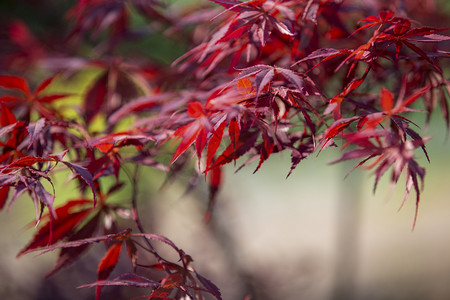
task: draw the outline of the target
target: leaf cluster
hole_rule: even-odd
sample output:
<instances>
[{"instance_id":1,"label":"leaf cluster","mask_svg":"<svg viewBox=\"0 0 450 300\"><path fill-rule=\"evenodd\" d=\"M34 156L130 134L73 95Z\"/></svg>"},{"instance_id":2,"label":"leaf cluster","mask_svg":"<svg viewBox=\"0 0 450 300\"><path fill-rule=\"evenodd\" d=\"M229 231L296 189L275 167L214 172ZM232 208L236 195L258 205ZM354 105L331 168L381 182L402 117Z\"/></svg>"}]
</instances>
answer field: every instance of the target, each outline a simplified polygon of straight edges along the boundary
<instances>
[{"instance_id":1,"label":"leaf cluster","mask_svg":"<svg viewBox=\"0 0 450 300\"><path fill-rule=\"evenodd\" d=\"M157 0L79 0L64 16L70 24L66 34L49 47L20 20L12 20L9 26L9 52L1 53L0 64L7 72L0 76L0 208L14 203L22 194L27 193L35 205L36 223L41 225L30 243L19 253L59 251L59 257L49 276L74 262L95 243L104 243L107 250L98 265L97 281L83 286L96 288L96 299L100 298L102 287L116 285L149 288L148 299L205 299L206 295L221 299L219 288L192 268L192 258L166 237L146 232L141 223L137 207L138 166L149 166L166 172L168 179L185 169L196 168L195 177L205 176L211 191L205 220L211 219L217 193L222 184L222 168L229 163L240 164L238 170L256 161L255 173L273 153L289 152L292 162L288 177L302 160L329 147L340 147L344 154L333 163L358 159L356 166L374 170L375 184L390 170L392 184L396 184L403 173L406 179L405 199L414 188L418 208L425 169L416 162L415 150L420 149L428 159L425 145L428 139L422 137L411 120L412 112L424 113L427 121L439 105L448 130L450 124L449 107L450 82L443 71L448 65L448 44L450 37L444 34L445 29L421 25L398 8L383 9L371 16L372 6L355 1L211 0L215 4L201 3L196 7L168 6ZM180 42L191 49L168 66L151 57L151 49L124 50L129 45L155 36ZM55 194L52 179L66 169L79 184L80 196L59 206L54 206ZM87 72L96 73L79 95L55 91L57 82L71 85L71 78ZM120 205L111 202L111 195L125 188L118 175L125 172L130 176L132 191L127 203ZM132 271L110 278L124 247L128 254ZM153 246L162 242L178 254L178 261L170 261ZM73 96L80 98L74 106L79 115L72 119L63 110ZM163 274L159 279L147 278L141 271L146 269L157 270ZM126 218L134 222L135 229L121 228L119 220ZM142 264L140 252L154 259L154 265ZM34 83L36 70L45 75L40 83ZM196 163L190 164L189 153L195 158Z\"/></svg>"}]
</instances>

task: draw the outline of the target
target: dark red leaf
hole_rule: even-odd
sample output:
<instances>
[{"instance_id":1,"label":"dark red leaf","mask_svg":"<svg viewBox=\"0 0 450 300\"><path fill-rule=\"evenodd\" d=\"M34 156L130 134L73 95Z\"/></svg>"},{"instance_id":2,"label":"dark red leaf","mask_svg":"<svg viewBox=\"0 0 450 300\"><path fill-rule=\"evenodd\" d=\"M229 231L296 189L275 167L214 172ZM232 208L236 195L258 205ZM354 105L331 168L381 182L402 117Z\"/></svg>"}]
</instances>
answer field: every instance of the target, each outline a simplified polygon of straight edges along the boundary
<instances>
[{"instance_id":1,"label":"dark red leaf","mask_svg":"<svg viewBox=\"0 0 450 300\"><path fill-rule=\"evenodd\" d=\"M238 39L251 28L251 24L249 24L243 20L237 19L237 20L231 23L230 24L223 36L215 43L226 42L230 40Z\"/></svg>"},{"instance_id":2,"label":"dark red leaf","mask_svg":"<svg viewBox=\"0 0 450 300\"><path fill-rule=\"evenodd\" d=\"M236 119L232 119L229 124L229 136L231 143L232 151L235 152L238 146L238 144L240 133L240 127L238 122Z\"/></svg>"},{"instance_id":3,"label":"dark red leaf","mask_svg":"<svg viewBox=\"0 0 450 300\"><path fill-rule=\"evenodd\" d=\"M438 72L442 72L438 65L427 55L427 53L412 43L409 42L405 40L403 40L402 43L412 50L418 54L432 65Z\"/></svg>"},{"instance_id":4,"label":"dark red leaf","mask_svg":"<svg viewBox=\"0 0 450 300\"><path fill-rule=\"evenodd\" d=\"M69 265L75 261L89 249L91 244L87 243L78 247L74 247L62 248L57 261L52 269L46 275L47 278L52 275L62 268ZM100 218L100 214L98 212L95 216L90 219L87 223L77 230L74 234L70 235L68 242L72 242L83 239L89 238L94 234L99 222ZM86 202L92 203L90 200Z\"/></svg>"},{"instance_id":5,"label":"dark red leaf","mask_svg":"<svg viewBox=\"0 0 450 300\"><path fill-rule=\"evenodd\" d=\"M450 116L448 102L450 102L450 84L448 81L445 86L440 90L440 97L439 101L443 117L446 123L447 129L449 129L450 127ZM447 93L444 91L444 87L447 90Z\"/></svg>"},{"instance_id":6,"label":"dark red leaf","mask_svg":"<svg viewBox=\"0 0 450 300\"><path fill-rule=\"evenodd\" d=\"M16 160L10 164L5 166L0 167L0 169L11 169L15 168L28 167L41 162L51 162L56 160L49 158L45 158L30 156L26 156Z\"/></svg>"},{"instance_id":7,"label":"dark red leaf","mask_svg":"<svg viewBox=\"0 0 450 300\"><path fill-rule=\"evenodd\" d=\"M37 122L29 124L27 128L28 132L30 136L30 140L28 145L28 149L30 149L37 137L42 131L45 126L45 122L46 122L44 118L42 118L37 121Z\"/></svg>"},{"instance_id":8,"label":"dark red leaf","mask_svg":"<svg viewBox=\"0 0 450 300\"><path fill-rule=\"evenodd\" d=\"M210 169L209 176L209 196L208 207L206 212L204 216L204 221L209 222L211 218L213 209L214 209L216 197L222 183L222 167L218 167L211 170Z\"/></svg>"},{"instance_id":9,"label":"dark red leaf","mask_svg":"<svg viewBox=\"0 0 450 300\"><path fill-rule=\"evenodd\" d=\"M134 268L136 268L136 266L138 255L138 251L134 241L132 240L126 240L126 245L128 256Z\"/></svg>"},{"instance_id":10,"label":"dark red leaf","mask_svg":"<svg viewBox=\"0 0 450 300\"><path fill-rule=\"evenodd\" d=\"M2 186L4 187L0 187L0 210L3 209L4 205L5 205L7 200L8 200L9 190L9 186Z\"/></svg>"},{"instance_id":11,"label":"dark red leaf","mask_svg":"<svg viewBox=\"0 0 450 300\"><path fill-rule=\"evenodd\" d=\"M40 255L42 254L53 251L57 249L70 248L76 248L88 244L103 242L120 242L125 241L130 238L130 228L120 233L105 235L96 237L87 238L79 240L75 240L67 242L52 245L42 248L31 249L21 254L27 254L31 252L41 251ZM134 235L140 236L137 234Z\"/></svg>"},{"instance_id":12,"label":"dark red leaf","mask_svg":"<svg viewBox=\"0 0 450 300\"><path fill-rule=\"evenodd\" d=\"M267 85L269 85L269 84L273 78L275 73L273 69L269 70L268 68L268 70L264 70L257 74L255 78L255 84L257 87L257 92L256 96L257 98L260 94L262 90L264 90Z\"/></svg>"},{"instance_id":13,"label":"dark red leaf","mask_svg":"<svg viewBox=\"0 0 450 300\"><path fill-rule=\"evenodd\" d=\"M254 145L259 135L258 131L253 132L249 132L244 135L241 133L240 138L235 147L230 144L224 151L217 159L205 172L226 164L236 160L243 155L249 151Z\"/></svg>"},{"instance_id":14,"label":"dark red leaf","mask_svg":"<svg viewBox=\"0 0 450 300\"><path fill-rule=\"evenodd\" d=\"M122 247L122 243L114 243L108 250L104 257L102 259L98 266L97 273L97 281L101 281L106 279L114 269L119 259L120 254ZM96 290L96 300L99 300L102 287L103 286L97 285Z\"/></svg>"},{"instance_id":15,"label":"dark red leaf","mask_svg":"<svg viewBox=\"0 0 450 300\"><path fill-rule=\"evenodd\" d=\"M173 289L177 288L182 282L183 280L183 275L177 272L175 273L170 274L161 281L161 286L152 292L149 299L156 299L161 298L165 299L169 296Z\"/></svg>"},{"instance_id":16,"label":"dark red leaf","mask_svg":"<svg viewBox=\"0 0 450 300\"><path fill-rule=\"evenodd\" d=\"M162 94L164 95L154 95L147 97L139 98L126 104L121 107L111 115L108 118L108 123L115 124L123 118L128 116L132 113L140 112L151 109L164 99L169 96Z\"/></svg>"},{"instance_id":17,"label":"dark red leaf","mask_svg":"<svg viewBox=\"0 0 450 300\"><path fill-rule=\"evenodd\" d=\"M254 172L255 173L257 172L263 163L263 162L269 158L272 153L274 149L274 145L272 139L268 137L263 136L263 144L261 145L260 156L260 160L257 167Z\"/></svg>"},{"instance_id":18,"label":"dark red leaf","mask_svg":"<svg viewBox=\"0 0 450 300\"><path fill-rule=\"evenodd\" d=\"M206 278L195 272L195 274L198 279L207 290L219 300L222 300L221 293L219 289L216 285Z\"/></svg>"},{"instance_id":19,"label":"dark red leaf","mask_svg":"<svg viewBox=\"0 0 450 300\"><path fill-rule=\"evenodd\" d=\"M99 77L91 87L87 93L85 97L84 103L84 107L85 117L88 123L101 111L101 108L106 100L107 93L108 77L108 73L105 73Z\"/></svg>"},{"instance_id":20,"label":"dark red leaf","mask_svg":"<svg viewBox=\"0 0 450 300\"><path fill-rule=\"evenodd\" d=\"M115 278L110 280L106 280L98 281L93 283L80 286L80 288L86 287L107 286L133 286L143 288L158 288L160 285L160 283L138 275L134 273L124 273Z\"/></svg>"},{"instance_id":21,"label":"dark red leaf","mask_svg":"<svg viewBox=\"0 0 450 300\"><path fill-rule=\"evenodd\" d=\"M317 64L314 68L318 66L324 62L332 59L341 55L350 53L352 51L344 49L339 50L331 48L322 48L317 50L316 50L309 54L309 55L298 61L294 64L291 66L294 66L303 62L319 58L325 58L321 63Z\"/></svg>"},{"instance_id":22,"label":"dark red leaf","mask_svg":"<svg viewBox=\"0 0 450 300\"><path fill-rule=\"evenodd\" d=\"M93 194L94 202L94 206L96 202L96 196L92 174L85 168L77 164L65 161L62 161L65 165L69 167L72 171L74 173L86 182L91 189L91 190Z\"/></svg>"},{"instance_id":23,"label":"dark red leaf","mask_svg":"<svg viewBox=\"0 0 450 300\"><path fill-rule=\"evenodd\" d=\"M42 205L47 207L51 214L55 217L56 215L55 210L54 212L53 204L55 197L55 196L47 191L42 184L42 183L36 180L36 182L35 180L31 186L30 184L30 188L33 192L31 194L32 197L35 202L36 208L36 219L39 223L40 219L41 214L42 216L43 209ZM41 211L39 215L37 212L38 209L36 201L37 199L41 204ZM50 184L52 184L53 183L49 180ZM52 187L54 191L53 184L52 186Z\"/></svg>"},{"instance_id":24,"label":"dark red leaf","mask_svg":"<svg viewBox=\"0 0 450 300\"><path fill-rule=\"evenodd\" d=\"M51 220L41 227L39 231L35 235L30 243L22 250L21 250L17 256L19 257L28 252L36 249L55 244L58 241L69 236L72 232L74 228L80 221L84 219L91 210L89 209L84 209L73 212L72 211L75 207L92 202L85 200L81 200L79 201L70 201L65 205L54 210L57 218L53 219L50 215Z\"/></svg>"}]
</instances>

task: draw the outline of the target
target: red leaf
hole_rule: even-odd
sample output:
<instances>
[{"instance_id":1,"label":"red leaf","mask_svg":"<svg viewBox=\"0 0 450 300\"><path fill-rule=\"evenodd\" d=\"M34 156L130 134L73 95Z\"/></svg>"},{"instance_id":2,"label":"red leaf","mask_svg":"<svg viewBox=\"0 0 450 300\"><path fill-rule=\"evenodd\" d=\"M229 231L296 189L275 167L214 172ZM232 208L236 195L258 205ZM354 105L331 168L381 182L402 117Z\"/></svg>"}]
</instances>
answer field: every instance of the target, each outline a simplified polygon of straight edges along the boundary
<instances>
[{"instance_id":1,"label":"red leaf","mask_svg":"<svg viewBox=\"0 0 450 300\"><path fill-rule=\"evenodd\" d=\"M95 145L94 148L100 149L99 150L103 153L107 153L111 151L114 147L114 143L112 142L108 143L104 143Z\"/></svg>"},{"instance_id":2,"label":"red leaf","mask_svg":"<svg viewBox=\"0 0 450 300\"><path fill-rule=\"evenodd\" d=\"M298 61L294 64L291 66L294 66L298 64L306 61L315 59L320 58L326 58L323 62L327 60L329 60L340 55L345 54L349 52L349 50L344 50L346 49L339 50L331 48L323 48L316 50L309 54L309 55ZM315 66L317 66L321 64L320 62L319 64Z\"/></svg>"},{"instance_id":3,"label":"red leaf","mask_svg":"<svg viewBox=\"0 0 450 300\"><path fill-rule=\"evenodd\" d=\"M242 20L238 20L230 24L226 32L223 37L219 40L218 39L217 43L221 42L225 42L233 39L237 39L239 38L250 29L251 24L246 23Z\"/></svg>"},{"instance_id":4,"label":"red leaf","mask_svg":"<svg viewBox=\"0 0 450 300\"><path fill-rule=\"evenodd\" d=\"M101 108L106 99L107 93L108 73L104 73L95 83L89 90L85 96L84 105L85 117L88 123L101 111Z\"/></svg>"},{"instance_id":5,"label":"red leaf","mask_svg":"<svg viewBox=\"0 0 450 300\"><path fill-rule=\"evenodd\" d=\"M222 170L220 166L211 170L209 178L209 196L208 207L207 211L204 216L204 218L205 222L209 222L211 218L213 209L215 204L215 200L220 187L222 183Z\"/></svg>"},{"instance_id":6,"label":"red leaf","mask_svg":"<svg viewBox=\"0 0 450 300\"><path fill-rule=\"evenodd\" d=\"M173 289L177 287L182 283L183 279L183 275L177 272L175 273L170 274L162 280L161 285L161 286L152 292L149 299L156 299L161 298L165 299L169 296Z\"/></svg>"},{"instance_id":7,"label":"red leaf","mask_svg":"<svg viewBox=\"0 0 450 300\"><path fill-rule=\"evenodd\" d=\"M23 92L25 95L29 96L30 94L29 88L27 82L21 77L5 75L1 76L0 77L0 86L7 89L15 89Z\"/></svg>"},{"instance_id":8,"label":"red leaf","mask_svg":"<svg viewBox=\"0 0 450 300\"><path fill-rule=\"evenodd\" d=\"M71 95L69 94L55 94L51 95L43 96L37 99L38 102L41 103L52 103L56 101L67 97Z\"/></svg>"},{"instance_id":9,"label":"red leaf","mask_svg":"<svg viewBox=\"0 0 450 300\"><path fill-rule=\"evenodd\" d=\"M9 192L9 186L4 186L6 187L0 187L0 211L4 206L8 198Z\"/></svg>"},{"instance_id":10,"label":"red leaf","mask_svg":"<svg viewBox=\"0 0 450 300\"><path fill-rule=\"evenodd\" d=\"M236 160L243 155L253 147L259 135L258 131L254 132L250 132L244 135L240 134L240 139L237 143L235 148L230 144L211 166L204 172L206 172L215 168L226 164L232 162L230 161Z\"/></svg>"},{"instance_id":11,"label":"red leaf","mask_svg":"<svg viewBox=\"0 0 450 300\"><path fill-rule=\"evenodd\" d=\"M238 146L238 143L240 134L240 130L239 123L235 120L237 119L232 119L229 124L229 136L231 143L232 151L235 152Z\"/></svg>"},{"instance_id":12,"label":"red leaf","mask_svg":"<svg viewBox=\"0 0 450 300\"><path fill-rule=\"evenodd\" d=\"M208 168L211 164L213 162L214 156L218 149L220 145L225 127L227 122L223 121L216 130L213 134L209 141L207 149L206 167ZM205 171L205 175L206 177L206 173Z\"/></svg>"},{"instance_id":13,"label":"red leaf","mask_svg":"<svg viewBox=\"0 0 450 300\"><path fill-rule=\"evenodd\" d=\"M34 93L35 96L39 95L39 94L44 90L51 84L58 74L56 74L48 78L41 82L35 90Z\"/></svg>"},{"instance_id":14,"label":"red leaf","mask_svg":"<svg viewBox=\"0 0 450 300\"><path fill-rule=\"evenodd\" d=\"M52 245L58 241L70 235L76 225L87 216L91 209L83 209L76 212L71 212L75 207L89 203L93 203L91 201L83 200L76 201L70 201L65 205L56 209L54 213L58 216L54 220L52 216L49 216L51 219L43 225L35 235L32 241L24 249L19 252L18 257L32 250L50 245Z\"/></svg>"},{"instance_id":15,"label":"red leaf","mask_svg":"<svg viewBox=\"0 0 450 300\"><path fill-rule=\"evenodd\" d=\"M139 98L126 104L122 106L116 111L108 117L108 123L112 124L116 124L118 122L123 118L128 116L132 113L136 112L140 112L152 108L157 105L158 101L159 102L168 96L164 94L153 95L148 97Z\"/></svg>"},{"instance_id":16,"label":"red leaf","mask_svg":"<svg viewBox=\"0 0 450 300\"><path fill-rule=\"evenodd\" d=\"M74 247L62 248L57 261L52 269L46 275L47 278L62 268L71 264L72 263L89 249L90 244L84 244L78 247ZM98 213L93 217L75 233L71 235L68 241L71 242L91 237L94 233L98 225L100 218L100 214ZM92 204L92 201L86 201Z\"/></svg>"},{"instance_id":17,"label":"red leaf","mask_svg":"<svg viewBox=\"0 0 450 300\"><path fill-rule=\"evenodd\" d=\"M418 54L432 65L437 71L441 73L442 72L438 65L420 48L413 44L405 40L403 40L402 43L412 50Z\"/></svg>"},{"instance_id":18,"label":"red leaf","mask_svg":"<svg viewBox=\"0 0 450 300\"><path fill-rule=\"evenodd\" d=\"M95 243L106 242L119 242L126 240L130 238L130 229L126 229L128 230L114 234L105 235L101 236L86 238L79 240L75 240L67 242L47 246L43 248L31 249L22 254L27 254L32 252L41 251L39 255L53 251L57 249L77 248L86 245Z\"/></svg>"},{"instance_id":19,"label":"red leaf","mask_svg":"<svg viewBox=\"0 0 450 300\"><path fill-rule=\"evenodd\" d=\"M390 112L393 106L394 102L394 98L392 93L388 90L384 88L382 88L381 91L380 100L382 109L386 112Z\"/></svg>"},{"instance_id":20,"label":"red leaf","mask_svg":"<svg viewBox=\"0 0 450 300\"><path fill-rule=\"evenodd\" d=\"M201 158L201 154L206 145L207 139L207 134L208 132L204 129L202 129L197 136L195 145L197 156L199 159ZM199 161L200 164L200 160Z\"/></svg>"},{"instance_id":21,"label":"red leaf","mask_svg":"<svg viewBox=\"0 0 450 300\"><path fill-rule=\"evenodd\" d=\"M221 186L222 171L220 167L218 167L211 170L210 177L210 188L217 189Z\"/></svg>"},{"instance_id":22,"label":"red leaf","mask_svg":"<svg viewBox=\"0 0 450 300\"><path fill-rule=\"evenodd\" d=\"M396 109L401 108L399 107L405 108L412 104L413 103L421 96L431 88L428 86L426 86L420 89L415 92L405 100L402 102L397 104L395 108Z\"/></svg>"},{"instance_id":23,"label":"red leaf","mask_svg":"<svg viewBox=\"0 0 450 300\"><path fill-rule=\"evenodd\" d=\"M98 266L97 275L97 281L101 281L106 279L108 277L115 267L119 259L122 246L122 243L114 243L108 250L104 257L102 259ZM96 300L100 299L100 294L102 287L103 286L97 286L96 289Z\"/></svg>"},{"instance_id":24,"label":"red leaf","mask_svg":"<svg viewBox=\"0 0 450 300\"><path fill-rule=\"evenodd\" d=\"M343 131L346 128L352 123L361 118L358 116L357 116L350 118L346 118L340 119L334 122L325 132L325 134L324 139L327 140L332 138Z\"/></svg>"},{"instance_id":25,"label":"red leaf","mask_svg":"<svg viewBox=\"0 0 450 300\"><path fill-rule=\"evenodd\" d=\"M365 18L359 21L358 23L367 22L369 23L362 26L356 30L350 35L352 35L359 31L364 29L369 28L388 22L393 17L394 13L395 12L389 11L379 11L378 14L378 19L377 17L372 15Z\"/></svg>"},{"instance_id":26,"label":"red leaf","mask_svg":"<svg viewBox=\"0 0 450 300\"><path fill-rule=\"evenodd\" d=\"M185 125L177 129L174 134L176 136L182 137L182 140L176 150L169 164L173 164L194 142L202 129L200 125L197 121L193 122Z\"/></svg>"},{"instance_id":27,"label":"red leaf","mask_svg":"<svg viewBox=\"0 0 450 300\"><path fill-rule=\"evenodd\" d=\"M188 105L187 112L190 117L194 118L198 118L204 115L204 113L202 105L200 102L194 101L196 102L192 102L188 103Z\"/></svg>"},{"instance_id":28,"label":"red leaf","mask_svg":"<svg viewBox=\"0 0 450 300\"><path fill-rule=\"evenodd\" d=\"M264 142L261 147L260 154L260 160L258 165L254 172L255 173L256 173L263 163L263 162L269 158L273 151L274 147L273 141L270 138L263 136L263 140Z\"/></svg>"},{"instance_id":29,"label":"red leaf","mask_svg":"<svg viewBox=\"0 0 450 300\"><path fill-rule=\"evenodd\" d=\"M162 286L166 288L173 288L179 285L183 280L183 276L182 274L177 272L178 273L173 273L166 277L161 281Z\"/></svg>"},{"instance_id":30,"label":"red leaf","mask_svg":"<svg viewBox=\"0 0 450 300\"><path fill-rule=\"evenodd\" d=\"M2 103L1 104L1 108L0 125L3 127L16 123L17 121L13 113L9 110L7 106Z\"/></svg>"}]
</instances>

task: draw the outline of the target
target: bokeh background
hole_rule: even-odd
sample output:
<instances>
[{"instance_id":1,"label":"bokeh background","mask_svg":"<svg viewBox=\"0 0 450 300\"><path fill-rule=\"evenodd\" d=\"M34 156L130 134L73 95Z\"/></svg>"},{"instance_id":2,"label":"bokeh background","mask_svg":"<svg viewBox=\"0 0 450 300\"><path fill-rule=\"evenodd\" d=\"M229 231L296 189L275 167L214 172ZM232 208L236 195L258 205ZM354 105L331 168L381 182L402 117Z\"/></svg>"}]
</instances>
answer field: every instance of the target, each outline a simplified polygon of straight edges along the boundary
<instances>
[{"instance_id":1,"label":"bokeh background","mask_svg":"<svg viewBox=\"0 0 450 300\"><path fill-rule=\"evenodd\" d=\"M421 165L426 167L425 188L422 192L416 227L412 231L416 206L413 192L400 210L404 191L404 180L393 190L385 177L373 194L374 177L371 171L357 170L344 178L353 165L349 163L333 165L328 163L340 156L338 149L329 149L302 162L287 180L291 158L287 155L273 155L256 174L252 174L256 165L251 165L235 173L236 167L228 165L223 187L219 194L211 223L206 224L203 219L208 197L206 185L201 181L196 189L186 194L186 183L181 179L161 188L165 175L156 170L145 170L145 180L140 183L139 205L144 224L152 232L167 236L194 258L194 264L198 272L210 279L220 287L225 300L243 299L246 295L259 300L290 299L450 299L450 143L444 122L437 111L424 135L433 137L426 147L432 163L427 162L423 153L417 152ZM26 226L34 217L34 210L29 199L21 198L11 208L0 212L0 299L93 299L94 289L76 289L77 286L95 281L96 266L104 251L100 245L95 247L77 264L65 269L49 279L43 278L55 261L56 253L36 257L32 254L16 259L16 255L29 241L34 231ZM32 6L26 1L4 1L0 7L2 14L9 12L24 16L32 20ZM145 291L107 287L103 289L105 299L126 299L143 295ZM66 177L56 178L56 184L66 189L57 189L57 204L76 196L76 186L65 184ZM115 274L131 270L125 262L115 270ZM416 123L423 126L425 117L417 113ZM173 57L159 56L162 62ZM164 47L156 54L166 53ZM81 87L75 86L69 87L76 90Z\"/></svg>"},{"instance_id":2,"label":"bokeh background","mask_svg":"<svg viewBox=\"0 0 450 300\"><path fill-rule=\"evenodd\" d=\"M254 175L252 165L236 173L232 166L227 168L224 186L218 197L212 221L206 225L203 220L207 199L207 189L202 182L194 192L185 195L185 185L175 183L160 191L157 183L164 177L156 171L148 171L148 181L141 184L140 210L146 227L153 232L167 236L194 258L195 268L219 286L225 299L241 299L249 293L256 299L450 299L450 211L449 146L442 121L438 119L429 127L434 136L427 148L431 159L430 165L422 157L422 164L428 164L424 190L421 199L416 227L412 230L415 211L415 194L411 195L400 210L404 190L401 181L391 194L388 182L382 181L374 196L372 189L374 177L368 171L358 170L343 179L353 165L327 165L340 154L333 148L303 162L289 178L285 179L290 167L289 157L275 156ZM92 299L93 289L75 289L76 286L95 281L96 266L105 250L97 245L78 263L47 279L43 277L57 259L55 253L36 257L32 254L16 259L16 255L32 236L33 230L23 228L35 216L29 199L21 199L8 212L2 210L0 220L0 294L12 299ZM146 293L106 287L103 291L115 299L129 299ZM131 270L126 263L114 270L116 274Z\"/></svg>"}]
</instances>

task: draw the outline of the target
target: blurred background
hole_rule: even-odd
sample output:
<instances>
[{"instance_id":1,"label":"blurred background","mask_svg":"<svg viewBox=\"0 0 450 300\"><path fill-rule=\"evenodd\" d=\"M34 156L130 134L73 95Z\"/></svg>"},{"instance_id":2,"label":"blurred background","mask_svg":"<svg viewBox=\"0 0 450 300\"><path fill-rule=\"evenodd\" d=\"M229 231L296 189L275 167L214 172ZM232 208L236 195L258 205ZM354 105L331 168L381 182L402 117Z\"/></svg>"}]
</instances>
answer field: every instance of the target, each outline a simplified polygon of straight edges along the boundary
<instances>
[{"instance_id":1,"label":"blurred background","mask_svg":"<svg viewBox=\"0 0 450 300\"><path fill-rule=\"evenodd\" d=\"M202 181L192 193L185 194L186 185L181 179L160 190L165 175L156 170L146 170L146 181L141 183L139 205L144 227L155 233L167 236L194 259L196 270L219 286L225 300L243 299L247 296L257 300L290 299L450 299L450 144L444 122L437 111L424 135L433 137L426 147L432 163L427 162L422 152L417 152L421 165L426 167L425 188L421 196L416 226L413 231L416 204L413 192L400 210L404 192L404 181L400 181L396 188L392 189L385 177L373 195L374 176L371 171L357 170L344 179L345 175L352 169L353 163L328 165L341 154L337 149L329 149L302 162L287 180L290 164L290 155L273 155L256 174L252 174L256 165L250 165L235 174L236 167L228 165L223 186L218 197L212 220L208 224L203 221L208 199L207 187ZM104 252L100 245L95 247L76 264L47 279L43 277L56 261L56 253L51 253L36 257L32 254L16 259L16 255L29 241L35 231L25 228L34 217L34 210L29 199L21 198L11 208L0 212L0 298L5 299L94 299L94 289L76 289L77 286L96 281L96 267ZM33 1L2 1L0 8L2 18L7 12L33 21ZM127 299L144 295L146 291L107 287L103 291L104 299ZM57 190L58 204L76 195L76 186L69 186L64 190ZM36 25L37 31L60 24L51 18L59 11L50 11L43 18L48 23ZM113 274L130 271L130 266L121 263ZM171 60L179 54L170 52L171 58L160 58L163 63ZM418 113L416 124L424 124L424 116ZM65 185L65 178L57 179L57 185ZM61 12L68 7L60 4Z\"/></svg>"},{"instance_id":2,"label":"blurred background","mask_svg":"<svg viewBox=\"0 0 450 300\"><path fill-rule=\"evenodd\" d=\"M415 211L415 195L411 194L400 211L404 188L401 181L391 194L387 181L382 182L373 196L372 192L373 178L369 172L357 170L343 180L352 165L327 165L340 153L331 149L303 162L289 178L285 179L290 167L289 157L274 156L254 175L252 165L235 174L233 166L226 168L226 178L210 223L206 224L203 220L207 199L207 188L202 184L192 193L184 195L185 186L174 183L160 193L156 187L161 174L149 170L150 189L147 183L142 182L140 208L145 227L156 233L167 236L193 258L196 270L220 286L224 299L242 299L249 294L255 299L450 299L450 218L449 145L440 120L434 122L429 130L434 136L427 148L432 162L426 166L425 188L422 194L416 226L412 231ZM10 210L1 212L0 267L0 294L12 299L92 299L94 289L74 289L79 285L95 281L96 265L105 251L99 246L94 248L78 263L61 271L47 280L43 277L56 261L55 253L36 257L32 253L16 260L16 255L31 238L33 231L22 229L35 216L29 199L20 199ZM106 295L114 295L113 299L121 299L117 293L122 293L125 299L146 294L142 291L107 288L103 289ZM115 270L116 274L131 270L125 263Z\"/></svg>"}]
</instances>

